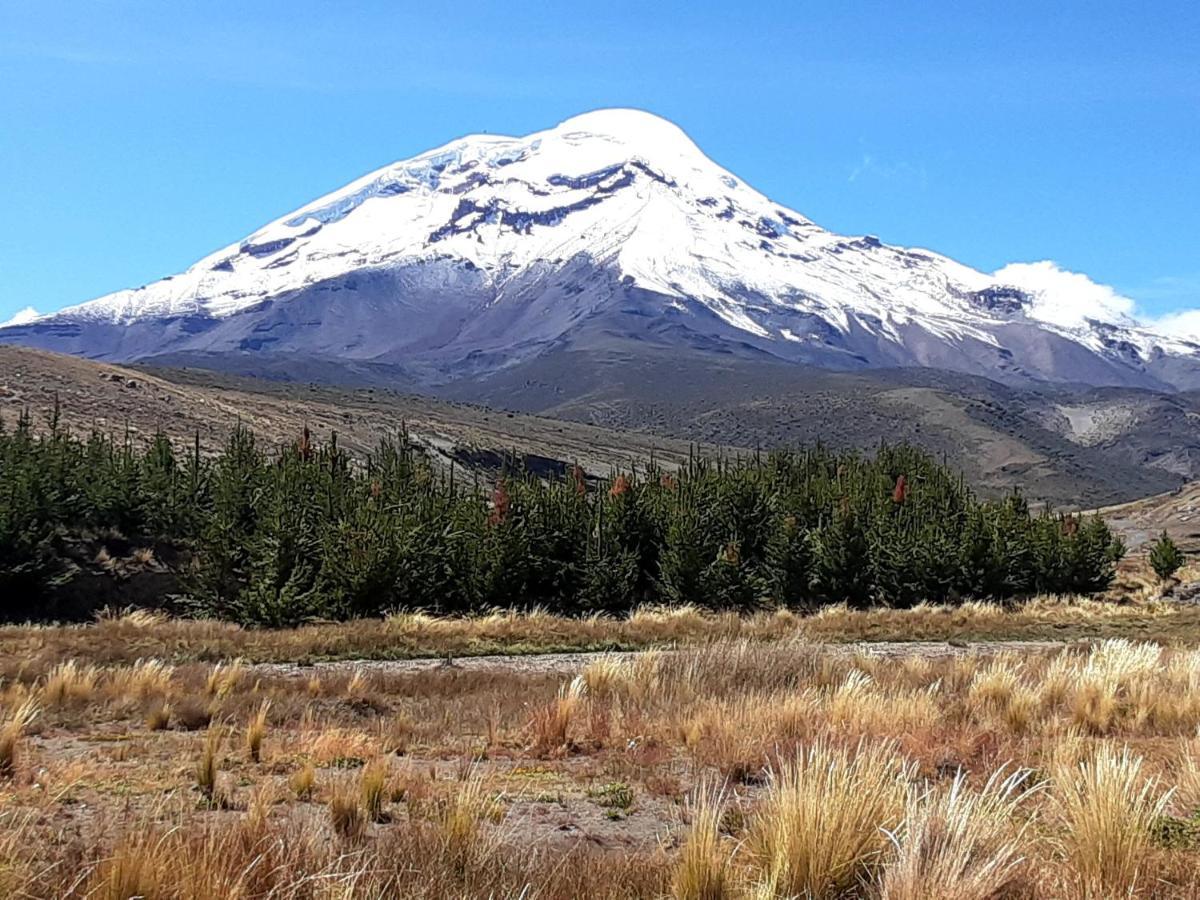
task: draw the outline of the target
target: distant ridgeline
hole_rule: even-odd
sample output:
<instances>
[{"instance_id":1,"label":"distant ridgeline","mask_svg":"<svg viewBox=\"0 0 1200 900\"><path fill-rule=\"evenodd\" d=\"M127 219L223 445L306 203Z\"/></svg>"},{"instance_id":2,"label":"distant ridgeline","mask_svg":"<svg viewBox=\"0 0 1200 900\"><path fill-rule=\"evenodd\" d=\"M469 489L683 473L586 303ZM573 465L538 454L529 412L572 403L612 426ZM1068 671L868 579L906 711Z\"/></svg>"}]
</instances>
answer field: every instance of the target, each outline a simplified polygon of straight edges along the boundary
<instances>
[{"instance_id":1,"label":"distant ridgeline","mask_svg":"<svg viewBox=\"0 0 1200 900\"><path fill-rule=\"evenodd\" d=\"M436 471L403 434L364 459L352 458L335 445L313 446L305 435L292 446L268 452L245 429L234 432L220 455L209 457L159 438L143 450L97 433L83 440L56 428L39 436L23 421L0 432L0 618L13 619L80 616L108 602L139 602L256 625L287 625L308 619L371 616L403 607L446 613L539 606L564 613L623 612L643 603L693 604L712 609L748 610L774 604L809 610L824 604L908 606L924 601L1011 600L1042 593L1092 593L1108 587L1124 548L1100 519L1031 512L1020 497L981 503L956 475L914 447L882 447L870 457L815 448L739 462L695 459L678 471L648 470L614 476L598 486L577 468L549 481L514 471L487 489Z\"/></svg>"}]
</instances>

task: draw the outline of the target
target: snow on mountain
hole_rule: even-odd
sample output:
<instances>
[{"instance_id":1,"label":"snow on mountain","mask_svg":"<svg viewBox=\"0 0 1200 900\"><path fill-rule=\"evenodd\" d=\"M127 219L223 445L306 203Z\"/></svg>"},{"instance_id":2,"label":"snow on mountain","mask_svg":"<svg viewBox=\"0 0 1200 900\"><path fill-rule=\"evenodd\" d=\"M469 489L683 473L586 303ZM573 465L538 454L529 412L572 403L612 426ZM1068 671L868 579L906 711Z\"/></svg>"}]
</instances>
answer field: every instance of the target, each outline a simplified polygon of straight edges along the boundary
<instances>
[{"instance_id":1,"label":"snow on mountain","mask_svg":"<svg viewBox=\"0 0 1200 900\"><path fill-rule=\"evenodd\" d=\"M873 237L843 237L770 200L707 158L679 127L650 114L633 110L598 110L525 137L469 136L371 173L206 257L179 275L0 330L0 339L116 360L185 354L296 354L398 365L432 382L494 370L555 347L613 336L770 356L831 367L931 366L1003 378L1170 387L1200 387L1200 345L1145 330L1119 302L1092 302L1076 276L1036 264L1010 266L990 276L932 252L888 246Z\"/></svg>"},{"instance_id":2,"label":"snow on mountain","mask_svg":"<svg viewBox=\"0 0 1200 900\"><path fill-rule=\"evenodd\" d=\"M40 314L33 306L26 306L18 311L6 321L0 324L0 328L11 326L30 324L39 318Z\"/></svg>"}]
</instances>

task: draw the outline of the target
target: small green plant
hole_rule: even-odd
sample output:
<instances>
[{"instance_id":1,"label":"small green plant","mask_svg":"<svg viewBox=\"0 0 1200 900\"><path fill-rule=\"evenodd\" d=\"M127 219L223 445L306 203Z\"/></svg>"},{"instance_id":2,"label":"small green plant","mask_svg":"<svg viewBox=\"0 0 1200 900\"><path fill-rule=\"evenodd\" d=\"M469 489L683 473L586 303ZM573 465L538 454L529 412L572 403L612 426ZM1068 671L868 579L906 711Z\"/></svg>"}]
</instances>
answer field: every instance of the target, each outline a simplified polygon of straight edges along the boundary
<instances>
[{"instance_id":1,"label":"small green plant","mask_svg":"<svg viewBox=\"0 0 1200 900\"><path fill-rule=\"evenodd\" d=\"M1184 557L1178 546L1164 530L1151 549L1149 559L1152 568L1158 577L1163 580L1170 578L1183 565Z\"/></svg>"},{"instance_id":2,"label":"small green plant","mask_svg":"<svg viewBox=\"0 0 1200 900\"><path fill-rule=\"evenodd\" d=\"M1164 814L1155 820L1151 828L1152 839L1155 845L1164 849L1183 850L1191 850L1200 849L1200 810L1188 818L1181 818Z\"/></svg>"},{"instance_id":3,"label":"small green plant","mask_svg":"<svg viewBox=\"0 0 1200 900\"><path fill-rule=\"evenodd\" d=\"M311 761L306 761L303 766L290 777L290 786L297 799L304 800L311 799L315 788L316 776L315 769Z\"/></svg>"},{"instance_id":4,"label":"small green plant","mask_svg":"<svg viewBox=\"0 0 1200 900\"><path fill-rule=\"evenodd\" d=\"M588 792L596 804L618 814L629 811L634 802L634 795L632 787L623 781L615 781Z\"/></svg>"}]
</instances>

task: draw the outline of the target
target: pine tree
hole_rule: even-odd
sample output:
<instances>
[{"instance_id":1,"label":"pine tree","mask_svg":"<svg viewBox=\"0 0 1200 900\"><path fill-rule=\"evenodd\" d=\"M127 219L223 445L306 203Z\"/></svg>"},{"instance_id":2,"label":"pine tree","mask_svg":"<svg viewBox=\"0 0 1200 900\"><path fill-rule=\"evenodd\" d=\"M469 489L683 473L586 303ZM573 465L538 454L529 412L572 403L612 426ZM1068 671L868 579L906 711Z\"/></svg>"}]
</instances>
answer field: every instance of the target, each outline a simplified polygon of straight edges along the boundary
<instances>
[{"instance_id":1,"label":"pine tree","mask_svg":"<svg viewBox=\"0 0 1200 900\"><path fill-rule=\"evenodd\" d=\"M12 429L0 430L0 617L23 618L47 610L46 598L79 567L69 555L99 536L169 544L186 563L182 578L192 610L251 624L287 624L313 617L373 616L403 606L457 614L497 606L622 613L648 601L748 610L766 601L808 607L822 602L908 606L922 601L1009 600L1043 592L1098 592L1108 587L1124 548L1101 518L1032 513L1019 495L1000 502L979 501L947 468L914 448L882 446L872 455L813 449L742 460L692 458L676 472L615 473L605 486L592 487L577 469L546 479L508 470L494 490L477 479L473 489L437 472L403 432L360 461L307 433L274 453L264 451L246 429L236 428L219 455L202 457L198 437L180 454L161 434L142 447L128 434L116 442L101 434L76 437L55 423L38 433L24 414ZM1178 549L1164 535L1152 555L1167 577L1182 563Z\"/></svg>"},{"instance_id":2,"label":"pine tree","mask_svg":"<svg viewBox=\"0 0 1200 900\"><path fill-rule=\"evenodd\" d=\"M1164 530L1151 549L1149 559L1152 568L1158 577L1164 581L1174 575L1184 563L1184 557L1177 545Z\"/></svg>"}]
</instances>

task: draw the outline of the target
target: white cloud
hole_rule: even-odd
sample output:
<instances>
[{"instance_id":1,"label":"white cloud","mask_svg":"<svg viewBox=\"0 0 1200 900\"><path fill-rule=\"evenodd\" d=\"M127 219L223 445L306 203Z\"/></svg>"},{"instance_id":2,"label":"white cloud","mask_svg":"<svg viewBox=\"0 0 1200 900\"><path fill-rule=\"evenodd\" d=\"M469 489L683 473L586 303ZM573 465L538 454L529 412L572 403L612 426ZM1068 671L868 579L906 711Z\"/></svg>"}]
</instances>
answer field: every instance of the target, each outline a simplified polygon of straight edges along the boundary
<instances>
[{"instance_id":1,"label":"white cloud","mask_svg":"<svg viewBox=\"0 0 1200 900\"><path fill-rule=\"evenodd\" d=\"M1050 260L1029 263L1015 263L1004 266L993 274L997 282L1021 288L1033 297L1032 317L1063 327L1081 326L1089 318L1140 325L1170 337L1200 339L1200 309L1182 309L1154 316L1140 310L1136 301L1120 293L1113 287L1095 282L1086 275L1065 270Z\"/></svg>"},{"instance_id":2,"label":"white cloud","mask_svg":"<svg viewBox=\"0 0 1200 900\"><path fill-rule=\"evenodd\" d=\"M1151 326L1156 330L1166 335L1194 340L1200 340L1200 310L1194 309L1189 309L1168 313L1151 321Z\"/></svg>"},{"instance_id":3,"label":"white cloud","mask_svg":"<svg viewBox=\"0 0 1200 900\"><path fill-rule=\"evenodd\" d=\"M0 327L28 324L40 316L39 312L31 306L27 306L17 312L8 320L0 324Z\"/></svg>"},{"instance_id":4,"label":"white cloud","mask_svg":"<svg viewBox=\"0 0 1200 900\"><path fill-rule=\"evenodd\" d=\"M1033 297L1032 317L1065 327L1079 325L1089 318L1109 320L1134 317L1137 310L1134 301L1119 294L1111 287L1094 282L1086 275L1065 270L1052 261L1046 260L1037 262L1008 264L993 274L1000 283L1021 288Z\"/></svg>"}]
</instances>

